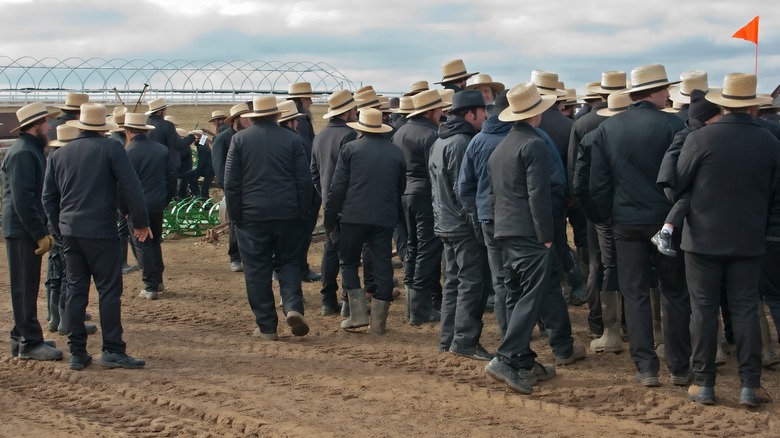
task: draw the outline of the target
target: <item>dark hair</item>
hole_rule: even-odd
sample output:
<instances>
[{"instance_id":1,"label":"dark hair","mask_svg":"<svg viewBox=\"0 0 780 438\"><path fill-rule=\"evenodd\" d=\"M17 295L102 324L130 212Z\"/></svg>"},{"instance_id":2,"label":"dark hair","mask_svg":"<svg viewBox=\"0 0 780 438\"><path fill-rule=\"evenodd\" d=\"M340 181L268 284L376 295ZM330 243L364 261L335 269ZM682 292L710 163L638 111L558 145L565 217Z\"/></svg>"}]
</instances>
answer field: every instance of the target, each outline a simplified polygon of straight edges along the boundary
<instances>
[{"instance_id":1,"label":"dark hair","mask_svg":"<svg viewBox=\"0 0 780 438\"><path fill-rule=\"evenodd\" d=\"M729 112L738 113L751 113L753 108L757 106L758 105L754 105L752 106L742 107L736 108L724 106L722 106L723 109Z\"/></svg>"},{"instance_id":2,"label":"dark hair","mask_svg":"<svg viewBox=\"0 0 780 438\"><path fill-rule=\"evenodd\" d=\"M632 92L629 94L632 101L635 102L646 98L652 95L657 92L667 88L669 86L665 85L664 86L651 88L649 89Z\"/></svg>"},{"instance_id":3,"label":"dark hair","mask_svg":"<svg viewBox=\"0 0 780 438\"><path fill-rule=\"evenodd\" d=\"M21 132L26 131L39 125L44 123L48 123L48 121L46 117L44 117L28 124L20 127L19 132Z\"/></svg>"},{"instance_id":4,"label":"dark hair","mask_svg":"<svg viewBox=\"0 0 780 438\"><path fill-rule=\"evenodd\" d=\"M477 109L481 107L466 107L468 108L463 108L457 111L451 112L450 113L450 114L455 115L462 118L465 118L468 113L472 113L476 118L477 113Z\"/></svg>"},{"instance_id":5,"label":"dark hair","mask_svg":"<svg viewBox=\"0 0 780 438\"><path fill-rule=\"evenodd\" d=\"M147 132L146 130L138 129L134 128L124 127L126 133L130 133L136 135L142 134L146 134Z\"/></svg>"},{"instance_id":6,"label":"dark hair","mask_svg":"<svg viewBox=\"0 0 780 438\"><path fill-rule=\"evenodd\" d=\"M271 114L271 115L253 118L252 121L253 124L259 124L266 121L277 121L279 117L279 114Z\"/></svg>"}]
</instances>

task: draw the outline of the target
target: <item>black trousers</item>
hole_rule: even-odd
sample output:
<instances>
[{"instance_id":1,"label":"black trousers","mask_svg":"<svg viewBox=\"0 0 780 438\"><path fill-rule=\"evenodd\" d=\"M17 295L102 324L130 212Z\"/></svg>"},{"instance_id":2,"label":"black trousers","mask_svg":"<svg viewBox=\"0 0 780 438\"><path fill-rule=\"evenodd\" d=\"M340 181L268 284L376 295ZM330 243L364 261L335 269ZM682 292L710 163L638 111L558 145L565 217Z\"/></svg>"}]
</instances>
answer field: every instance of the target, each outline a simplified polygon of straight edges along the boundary
<instances>
[{"instance_id":1,"label":"black trousers","mask_svg":"<svg viewBox=\"0 0 780 438\"><path fill-rule=\"evenodd\" d=\"M393 238L395 243L395 246L398 256L402 263L405 263L407 256L408 235L405 222L400 222L396 225Z\"/></svg>"},{"instance_id":2,"label":"black trousers","mask_svg":"<svg viewBox=\"0 0 780 438\"><path fill-rule=\"evenodd\" d=\"M578 248L586 247L588 245L587 232L587 220L581 208L576 205L573 205L567 208L566 214L573 231L573 235L575 246Z\"/></svg>"},{"instance_id":3,"label":"black trousers","mask_svg":"<svg viewBox=\"0 0 780 438\"><path fill-rule=\"evenodd\" d=\"M214 179L214 175L206 175L208 176L203 176L203 182L200 188L200 197L204 198L208 198L210 197L209 192L212 185Z\"/></svg>"},{"instance_id":4,"label":"black trousers","mask_svg":"<svg viewBox=\"0 0 780 438\"><path fill-rule=\"evenodd\" d=\"M455 238L443 237L444 278L442 296L439 350L446 351L452 350L463 353L473 353L479 342L483 326L482 318L485 310L487 299L487 291L483 287L484 260L486 256L485 247L481 246L473 235Z\"/></svg>"},{"instance_id":5,"label":"black trousers","mask_svg":"<svg viewBox=\"0 0 780 438\"><path fill-rule=\"evenodd\" d=\"M499 329L500 339L503 339L506 333L509 316L507 309L507 294L505 286L505 280L504 263L501 248L494 236L494 222L481 223L484 241L486 245L486 256L488 260L495 294L495 300L494 313Z\"/></svg>"},{"instance_id":6,"label":"black trousers","mask_svg":"<svg viewBox=\"0 0 780 438\"><path fill-rule=\"evenodd\" d=\"M370 261L364 258L364 266L369 265L373 266L373 280L375 287L373 298L383 301L393 301L392 294L393 285L392 280L393 273L392 264L392 240L393 228L388 228L363 224L351 224L343 223L341 227L341 235L338 245L338 252L344 290L360 289L360 281L357 271L366 246L371 254Z\"/></svg>"},{"instance_id":7,"label":"black trousers","mask_svg":"<svg viewBox=\"0 0 780 438\"><path fill-rule=\"evenodd\" d=\"M667 257L660 254L649 239L661 228L661 224L645 225L630 225L614 224L613 229L617 258L620 262L618 269L619 282L624 301L624 308L628 331L630 352L639 372L658 372L660 367L659 361L654 349L652 314L650 302L650 291L653 281L653 266L657 275L658 285L662 296L665 355L668 368L672 374L686 375L690 369L691 344L689 327L691 311L691 304L685 282L684 257ZM678 246L680 233L674 233Z\"/></svg>"},{"instance_id":8,"label":"black trousers","mask_svg":"<svg viewBox=\"0 0 780 438\"><path fill-rule=\"evenodd\" d=\"M759 286L760 291L763 301L769 308L770 312L778 333L780 333L780 268L780 242L774 241L766 241L766 253L762 260L761 274Z\"/></svg>"},{"instance_id":9,"label":"black trousers","mask_svg":"<svg viewBox=\"0 0 780 438\"><path fill-rule=\"evenodd\" d=\"M147 291L157 291L163 280L164 265L161 248L161 238L163 223L163 212L153 213L149 212L149 224L153 237L147 239L143 242L139 242L132 231L134 227L132 218L128 218L128 228L140 267L142 271L142 280Z\"/></svg>"},{"instance_id":10,"label":"black trousers","mask_svg":"<svg viewBox=\"0 0 780 438\"><path fill-rule=\"evenodd\" d=\"M229 221L228 232L228 254L231 262L241 262L241 257L239 249L235 224L233 221Z\"/></svg>"},{"instance_id":11,"label":"black trousers","mask_svg":"<svg viewBox=\"0 0 780 438\"><path fill-rule=\"evenodd\" d=\"M198 185L197 176L192 171L179 174L179 181L178 190L177 194L179 198L186 198L189 196L198 196L200 193L200 189Z\"/></svg>"},{"instance_id":12,"label":"black trousers","mask_svg":"<svg viewBox=\"0 0 780 438\"><path fill-rule=\"evenodd\" d=\"M243 222L236 227L237 238L243 264L248 300L257 325L263 333L277 333L278 319L272 286L273 272L277 270L280 292L284 306L284 314L292 310L304 313L301 284L300 253L303 242L303 224L297 219L253 222Z\"/></svg>"},{"instance_id":13,"label":"black trousers","mask_svg":"<svg viewBox=\"0 0 780 438\"><path fill-rule=\"evenodd\" d=\"M65 268L64 257L62 253L62 245L61 241L57 239L54 246L48 253L48 262L47 277L45 282L45 286L48 292L50 306L64 307L66 294L64 286Z\"/></svg>"},{"instance_id":14,"label":"black trousers","mask_svg":"<svg viewBox=\"0 0 780 438\"><path fill-rule=\"evenodd\" d=\"M599 335L603 333L604 327L602 317L602 312L600 295L604 278L604 266L602 262L602 253L600 247L596 225L588 219L587 224L587 232L589 259L589 273L586 284L586 288L589 312L588 313L588 326L591 333Z\"/></svg>"},{"instance_id":15,"label":"black trousers","mask_svg":"<svg viewBox=\"0 0 780 438\"><path fill-rule=\"evenodd\" d=\"M124 353L126 349L125 343L122 339L123 329L121 322L121 299L123 291L122 262L118 238L84 238L63 236L63 249L66 264L67 294L65 310L70 331L68 335L71 354L87 353L87 334L85 328L85 316L89 298L90 278L94 281L98 293L101 330L103 342L102 351L117 353Z\"/></svg>"},{"instance_id":16,"label":"black trousers","mask_svg":"<svg viewBox=\"0 0 780 438\"><path fill-rule=\"evenodd\" d=\"M336 300L336 293L339 289L338 282L339 265L340 265L338 249L339 242L334 243L326 232L325 238L323 254L320 268L321 272L321 293L323 302ZM372 293L376 291L376 285L373 273L374 269L369 246L365 242L362 249L363 273L364 285L367 291ZM347 296L346 291L342 291L342 299L346 300Z\"/></svg>"},{"instance_id":17,"label":"black trousers","mask_svg":"<svg viewBox=\"0 0 780 438\"><path fill-rule=\"evenodd\" d=\"M37 243L30 239L6 238L6 246L14 324L10 334L11 339L20 342L20 348L23 353L39 346L43 341L43 333L37 317L37 302L40 280L42 257L33 253L37 248Z\"/></svg>"},{"instance_id":18,"label":"black trousers","mask_svg":"<svg viewBox=\"0 0 780 438\"><path fill-rule=\"evenodd\" d=\"M718 339L718 313L721 285L725 286L736 345L741 387L760 387L762 369L760 328L757 317L757 305L759 301L759 282L761 270L761 257L738 258L734 257L716 257L686 252L685 259L687 279L690 291L692 313L690 325L693 359L694 382L701 386L714 386L716 378L715 358Z\"/></svg>"},{"instance_id":19,"label":"black trousers","mask_svg":"<svg viewBox=\"0 0 780 438\"><path fill-rule=\"evenodd\" d=\"M312 234L317 222L321 204L321 198L315 194L312 200L311 210L308 216L304 221L303 238L299 262L302 274L308 275L310 269L307 258L308 253L312 239Z\"/></svg>"},{"instance_id":20,"label":"black trousers","mask_svg":"<svg viewBox=\"0 0 780 438\"><path fill-rule=\"evenodd\" d=\"M430 196L410 195L403 195L402 201L408 236L407 251L407 258L405 262L405 276L404 283L409 287L416 290L430 290L436 292L441 290L440 282L441 270L442 242L434 233L434 223L432 202Z\"/></svg>"}]
</instances>

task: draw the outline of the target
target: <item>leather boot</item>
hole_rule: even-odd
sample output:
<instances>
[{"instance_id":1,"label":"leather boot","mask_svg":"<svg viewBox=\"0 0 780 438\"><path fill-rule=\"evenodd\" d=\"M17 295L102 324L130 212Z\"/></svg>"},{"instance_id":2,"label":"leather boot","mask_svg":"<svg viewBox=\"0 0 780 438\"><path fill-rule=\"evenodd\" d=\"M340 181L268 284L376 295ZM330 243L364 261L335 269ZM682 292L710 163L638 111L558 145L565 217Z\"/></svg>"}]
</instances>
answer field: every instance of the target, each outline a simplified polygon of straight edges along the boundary
<instances>
[{"instance_id":1,"label":"leather boot","mask_svg":"<svg viewBox=\"0 0 780 438\"><path fill-rule=\"evenodd\" d=\"M350 329L368 326L369 324L368 308L365 293L365 289L351 289L346 291L348 295L350 315L347 319L341 322L341 329Z\"/></svg>"},{"instance_id":2,"label":"leather boot","mask_svg":"<svg viewBox=\"0 0 780 438\"><path fill-rule=\"evenodd\" d=\"M440 312L434 309L431 297L431 290L423 290L409 289L410 311L410 318L409 320L411 325L419 325L431 322L440 322Z\"/></svg>"},{"instance_id":3,"label":"leather boot","mask_svg":"<svg viewBox=\"0 0 780 438\"><path fill-rule=\"evenodd\" d=\"M653 325L654 347L657 348L664 343L662 324L661 303L660 290L657 288L651 288L650 292L652 313Z\"/></svg>"},{"instance_id":4,"label":"leather boot","mask_svg":"<svg viewBox=\"0 0 780 438\"><path fill-rule=\"evenodd\" d=\"M50 302L49 306L51 310L51 316L48 323L48 327L50 332L57 332L59 327L61 318L60 313L60 307L56 304Z\"/></svg>"},{"instance_id":5,"label":"leather boot","mask_svg":"<svg viewBox=\"0 0 780 438\"><path fill-rule=\"evenodd\" d=\"M350 316L350 310L349 301L345 299L342 302L341 310L339 315L345 318L346 318Z\"/></svg>"},{"instance_id":6,"label":"leather boot","mask_svg":"<svg viewBox=\"0 0 780 438\"><path fill-rule=\"evenodd\" d=\"M386 324L388 316L390 301L384 301L374 298L371 303L370 324L370 332L375 335L383 335L386 330Z\"/></svg>"},{"instance_id":7,"label":"leather boot","mask_svg":"<svg viewBox=\"0 0 780 438\"><path fill-rule=\"evenodd\" d=\"M780 357L776 354L772 345L771 334L765 312L763 300L759 300L758 305L758 316L761 334L762 348L762 364L765 368L774 366L780 363Z\"/></svg>"},{"instance_id":8,"label":"leather boot","mask_svg":"<svg viewBox=\"0 0 780 438\"><path fill-rule=\"evenodd\" d=\"M720 315L718 315L718 338L715 362L715 366L721 366L727 364L727 355L724 350L722 344L723 343L719 341L723 338L723 326L722 319Z\"/></svg>"},{"instance_id":9,"label":"leather boot","mask_svg":"<svg viewBox=\"0 0 780 438\"><path fill-rule=\"evenodd\" d=\"M591 342L591 349L596 352L608 352L619 353L623 351L622 340L620 331L621 295L619 291L602 291L600 295L602 304L602 317L604 325L604 331L601 337Z\"/></svg>"},{"instance_id":10,"label":"leather boot","mask_svg":"<svg viewBox=\"0 0 780 438\"><path fill-rule=\"evenodd\" d=\"M411 296L410 294L411 290L408 286L404 285L405 293L406 313L406 317L407 321L410 321L411 317Z\"/></svg>"}]
</instances>

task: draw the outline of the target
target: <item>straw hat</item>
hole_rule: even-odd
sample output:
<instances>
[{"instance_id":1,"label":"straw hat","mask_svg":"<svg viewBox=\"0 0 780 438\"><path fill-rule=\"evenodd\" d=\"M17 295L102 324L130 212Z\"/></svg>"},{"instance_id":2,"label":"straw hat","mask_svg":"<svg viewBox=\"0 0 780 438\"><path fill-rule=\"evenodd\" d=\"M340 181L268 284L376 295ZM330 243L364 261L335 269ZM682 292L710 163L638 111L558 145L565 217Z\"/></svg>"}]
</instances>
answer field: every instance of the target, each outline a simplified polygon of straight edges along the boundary
<instances>
[{"instance_id":1,"label":"straw hat","mask_svg":"<svg viewBox=\"0 0 780 438\"><path fill-rule=\"evenodd\" d=\"M566 92L562 89L558 89L558 75L555 73L537 70L533 70L531 80L536 86L539 93L544 95L565 96Z\"/></svg>"},{"instance_id":2,"label":"straw hat","mask_svg":"<svg viewBox=\"0 0 780 438\"><path fill-rule=\"evenodd\" d=\"M564 104L565 107L578 105L577 98L576 89L574 88L566 88L565 90L567 94L565 99Z\"/></svg>"},{"instance_id":3,"label":"straw hat","mask_svg":"<svg viewBox=\"0 0 780 438\"><path fill-rule=\"evenodd\" d=\"M441 81L434 83L439 84L444 84L463 79L467 79L479 73L480 72L468 73L465 65L462 59L455 59L450 61L449 61L441 66L442 76Z\"/></svg>"},{"instance_id":4,"label":"straw hat","mask_svg":"<svg viewBox=\"0 0 780 438\"><path fill-rule=\"evenodd\" d=\"M681 104L690 104L691 100L690 95L693 90L697 89L707 93L710 89L708 85L708 77L706 72L702 70L685 71L680 75L681 83L677 86L673 86L669 88L670 98L673 102L677 102Z\"/></svg>"},{"instance_id":5,"label":"straw hat","mask_svg":"<svg viewBox=\"0 0 780 438\"><path fill-rule=\"evenodd\" d=\"M288 95L290 99L299 98L313 98L311 83L307 82L299 82L288 85Z\"/></svg>"},{"instance_id":6,"label":"straw hat","mask_svg":"<svg viewBox=\"0 0 780 438\"><path fill-rule=\"evenodd\" d=\"M103 104L93 103L84 103L80 109L80 116L78 120L72 120L65 122L69 125L82 130L93 131L104 131L115 130L119 127L116 123L107 121L106 116L106 108Z\"/></svg>"},{"instance_id":7,"label":"straw hat","mask_svg":"<svg viewBox=\"0 0 780 438\"><path fill-rule=\"evenodd\" d=\"M409 96L402 96L400 99L399 107L393 111L398 114L408 114L414 111L413 97Z\"/></svg>"},{"instance_id":8,"label":"straw hat","mask_svg":"<svg viewBox=\"0 0 780 438\"><path fill-rule=\"evenodd\" d=\"M558 81L556 89L563 91L564 93L563 95L558 97L557 102L564 102L568 100L568 93L566 92L566 88L564 82L562 81Z\"/></svg>"},{"instance_id":9,"label":"straw hat","mask_svg":"<svg viewBox=\"0 0 780 438\"><path fill-rule=\"evenodd\" d=\"M167 101L163 98L158 98L148 102L148 106L149 110L144 114L149 115L155 112L159 111L168 107Z\"/></svg>"},{"instance_id":10,"label":"straw hat","mask_svg":"<svg viewBox=\"0 0 780 438\"><path fill-rule=\"evenodd\" d=\"M48 145L52 147L59 147L63 146L69 142L73 140L79 136L79 130L74 127L70 126L66 124L62 124L57 126L56 132L57 136L56 140L49 141Z\"/></svg>"},{"instance_id":11,"label":"straw hat","mask_svg":"<svg viewBox=\"0 0 780 438\"><path fill-rule=\"evenodd\" d=\"M634 68L631 72L631 79L632 87L625 91L629 93L663 87L679 83L680 81L669 81L663 64L652 64Z\"/></svg>"},{"instance_id":12,"label":"straw hat","mask_svg":"<svg viewBox=\"0 0 780 438\"><path fill-rule=\"evenodd\" d=\"M225 111L221 110L214 110L216 111L212 111L212 113L211 118L207 121L211 122L218 119L226 119L227 115Z\"/></svg>"},{"instance_id":13,"label":"straw hat","mask_svg":"<svg viewBox=\"0 0 780 438\"><path fill-rule=\"evenodd\" d=\"M155 128L155 126L146 124L147 116L141 113L127 113L124 118L124 122L121 127L134 129L139 130L145 130L147 131Z\"/></svg>"},{"instance_id":14,"label":"straw hat","mask_svg":"<svg viewBox=\"0 0 780 438\"><path fill-rule=\"evenodd\" d=\"M384 133L392 131L392 127L389 126L382 123L382 112L373 108L366 108L359 113L359 122L348 122L347 125L355 130L370 133Z\"/></svg>"},{"instance_id":15,"label":"straw hat","mask_svg":"<svg viewBox=\"0 0 780 438\"><path fill-rule=\"evenodd\" d=\"M711 89L705 96L706 100L721 106L736 108L748 107L758 105L768 104L772 102L771 96L761 95L757 95L756 91L757 85L757 79L755 75L743 73L730 73L725 76L722 90Z\"/></svg>"},{"instance_id":16,"label":"straw hat","mask_svg":"<svg viewBox=\"0 0 780 438\"><path fill-rule=\"evenodd\" d=\"M16 113L19 123L18 127L14 128L9 132L13 133L41 119L48 119L60 112L59 110L48 110L41 102L34 102L19 109Z\"/></svg>"},{"instance_id":17,"label":"straw hat","mask_svg":"<svg viewBox=\"0 0 780 438\"><path fill-rule=\"evenodd\" d=\"M89 97L87 94L79 93L75 93L71 92L66 95L65 103L64 105L56 106L55 107L65 110L69 110L76 111L80 110L80 105L89 102Z\"/></svg>"},{"instance_id":18,"label":"straw hat","mask_svg":"<svg viewBox=\"0 0 780 438\"><path fill-rule=\"evenodd\" d=\"M629 94L627 93L614 92L608 96L607 103L607 108L600 109L596 112L599 116L610 117L625 111L630 106L632 102Z\"/></svg>"},{"instance_id":19,"label":"straw hat","mask_svg":"<svg viewBox=\"0 0 780 438\"><path fill-rule=\"evenodd\" d=\"M370 87L364 87L356 92L355 97L357 104L358 109L361 110L367 108L378 108L381 104L379 99L374 89Z\"/></svg>"},{"instance_id":20,"label":"straw hat","mask_svg":"<svg viewBox=\"0 0 780 438\"><path fill-rule=\"evenodd\" d=\"M164 118L164 120L168 121L175 125L176 126L178 126L178 123L176 118L172 115L166 115Z\"/></svg>"},{"instance_id":21,"label":"straw hat","mask_svg":"<svg viewBox=\"0 0 780 438\"><path fill-rule=\"evenodd\" d=\"M177 135L178 135L181 137L186 137L188 134L189 133L185 130L181 128L176 128Z\"/></svg>"},{"instance_id":22,"label":"straw hat","mask_svg":"<svg viewBox=\"0 0 780 438\"><path fill-rule=\"evenodd\" d=\"M596 83L592 88L588 88L588 93L603 94L609 95L610 94L617 91L622 91L627 89L626 80L627 76L624 71L604 71L602 74L601 82Z\"/></svg>"},{"instance_id":23,"label":"straw hat","mask_svg":"<svg viewBox=\"0 0 780 438\"><path fill-rule=\"evenodd\" d=\"M495 94L497 94L505 89L505 84L498 82L494 82L491 76L487 74L478 74L471 79L465 89L476 89L478 86L483 85L489 86L493 90Z\"/></svg>"},{"instance_id":24,"label":"straw hat","mask_svg":"<svg viewBox=\"0 0 780 438\"><path fill-rule=\"evenodd\" d=\"M556 100L556 95L549 94L545 95L541 95L536 85L532 82L527 82L514 86L507 94L507 98L510 106L499 114L499 120L507 122L525 120L533 117L542 113L554 105Z\"/></svg>"},{"instance_id":25,"label":"straw hat","mask_svg":"<svg viewBox=\"0 0 780 438\"><path fill-rule=\"evenodd\" d=\"M357 89L355 93L356 94L368 91L374 91L375 93L375 90L372 85L366 85Z\"/></svg>"},{"instance_id":26,"label":"straw hat","mask_svg":"<svg viewBox=\"0 0 780 438\"><path fill-rule=\"evenodd\" d=\"M402 95L410 97L423 91L426 91L430 89L427 81L417 81L410 85L410 91Z\"/></svg>"},{"instance_id":27,"label":"straw hat","mask_svg":"<svg viewBox=\"0 0 780 438\"><path fill-rule=\"evenodd\" d=\"M124 123L125 118L127 111L128 113L127 107L123 106L118 106L113 109L112 114L109 120L120 125Z\"/></svg>"},{"instance_id":28,"label":"straw hat","mask_svg":"<svg viewBox=\"0 0 780 438\"><path fill-rule=\"evenodd\" d=\"M382 95L378 96L380 103L379 110L384 113L392 113L392 111L390 105L390 98L386 96Z\"/></svg>"},{"instance_id":29,"label":"straw hat","mask_svg":"<svg viewBox=\"0 0 780 438\"><path fill-rule=\"evenodd\" d=\"M246 102L242 102L231 107L229 111L230 115L226 118L224 123L228 124L228 125L232 124L233 120L238 117L251 111L248 104Z\"/></svg>"},{"instance_id":30,"label":"straw hat","mask_svg":"<svg viewBox=\"0 0 780 438\"><path fill-rule=\"evenodd\" d=\"M253 98L253 111L241 115L242 118L250 118L265 117L281 113L277 106L277 99L273 96L261 96Z\"/></svg>"},{"instance_id":31,"label":"straw hat","mask_svg":"<svg viewBox=\"0 0 780 438\"><path fill-rule=\"evenodd\" d=\"M451 89L441 89L443 90L438 90L442 100L443 100L446 106L442 107L443 111L450 111L452 106L453 101L453 97L455 93L455 91Z\"/></svg>"},{"instance_id":32,"label":"straw hat","mask_svg":"<svg viewBox=\"0 0 780 438\"><path fill-rule=\"evenodd\" d=\"M352 93L347 90L340 90L331 94L328 99L329 111L323 115L323 119L328 119L344 113L357 106L357 103L353 97Z\"/></svg>"},{"instance_id":33,"label":"straw hat","mask_svg":"<svg viewBox=\"0 0 780 438\"><path fill-rule=\"evenodd\" d=\"M438 90L429 90L416 94L412 98L414 109L412 112L407 115L407 119L424 113L427 111L438 108L442 108L448 105L442 98L442 96Z\"/></svg>"},{"instance_id":34,"label":"straw hat","mask_svg":"<svg viewBox=\"0 0 780 438\"><path fill-rule=\"evenodd\" d=\"M584 95L579 95L578 98L583 101L595 100L599 100L602 98L599 94L592 91L600 87L600 82L588 82L585 86L585 90L586 90Z\"/></svg>"},{"instance_id":35,"label":"straw hat","mask_svg":"<svg viewBox=\"0 0 780 438\"><path fill-rule=\"evenodd\" d=\"M278 121L281 123L299 117L304 116L304 114L298 112L298 108L294 101L286 100L278 104L278 108L282 111L280 117Z\"/></svg>"}]
</instances>

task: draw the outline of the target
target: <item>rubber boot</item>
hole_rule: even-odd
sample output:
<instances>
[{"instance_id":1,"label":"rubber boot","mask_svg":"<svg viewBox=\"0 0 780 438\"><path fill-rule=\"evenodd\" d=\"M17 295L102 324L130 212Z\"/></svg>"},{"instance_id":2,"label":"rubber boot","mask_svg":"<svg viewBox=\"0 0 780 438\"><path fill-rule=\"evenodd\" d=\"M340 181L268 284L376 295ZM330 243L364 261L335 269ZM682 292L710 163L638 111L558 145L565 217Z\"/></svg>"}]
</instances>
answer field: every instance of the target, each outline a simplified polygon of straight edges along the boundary
<instances>
[{"instance_id":1,"label":"rubber boot","mask_svg":"<svg viewBox=\"0 0 780 438\"><path fill-rule=\"evenodd\" d=\"M346 318L350 316L350 310L349 301L343 298L340 314L342 317Z\"/></svg>"},{"instance_id":2,"label":"rubber boot","mask_svg":"<svg viewBox=\"0 0 780 438\"><path fill-rule=\"evenodd\" d=\"M766 316L763 301L759 300L758 305L758 316L761 334L762 348L762 365L766 368L771 367L780 363L780 356L776 355L772 344L770 328Z\"/></svg>"},{"instance_id":3,"label":"rubber boot","mask_svg":"<svg viewBox=\"0 0 780 438\"><path fill-rule=\"evenodd\" d=\"M370 324L370 332L375 335L383 335L386 330L386 324L389 311L390 301L383 301L374 298L371 303Z\"/></svg>"},{"instance_id":4,"label":"rubber boot","mask_svg":"<svg viewBox=\"0 0 780 438\"><path fill-rule=\"evenodd\" d=\"M410 301L411 294L411 290L408 286L404 285L405 293L406 313L406 317L407 321L410 321L411 317L411 299Z\"/></svg>"},{"instance_id":5,"label":"rubber boot","mask_svg":"<svg viewBox=\"0 0 780 438\"><path fill-rule=\"evenodd\" d=\"M596 352L606 352L619 353L623 351L622 339L620 331L621 295L619 291L602 291L600 295L602 304L602 318L604 325L604 330L603 335L599 338L591 341L591 349Z\"/></svg>"},{"instance_id":6,"label":"rubber boot","mask_svg":"<svg viewBox=\"0 0 780 438\"><path fill-rule=\"evenodd\" d=\"M715 362L715 366L721 366L727 364L727 355L723 348L721 340L723 337L723 325L721 316L719 314L718 319L718 338Z\"/></svg>"},{"instance_id":7,"label":"rubber boot","mask_svg":"<svg viewBox=\"0 0 780 438\"><path fill-rule=\"evenodd\" d=\"M659 346L664 344L664 339L663 335L662 322L661 305L660 290L657 288L651 288L650 291L652 314L653 326L654 346L657 350Z\"/></svg>"},{"instance_id":8,"label":"rubber boot","mask_svg":"<svg viewBox=\"0 0 780 438\"><path fill-rule=\"evenodd\" d=\"M341 322L341 329L350 329L368 326L369 324L368 308L364 289L351 289L346 291L348 295L350 315L347 319Z\"/></svg>"},{"instance_id":9,"label":"rubber boot","mask_svg":"<svg viewBox=\"0 0 780 438\"><path fill-rule=\"evenodd\" d=\"M60 315L60 319L59 324L56 331L61 335L67 336L69 332L69 329L67 321L66 314L64 307L60 306L58 309ZM94 324L85 323L85 329L88 336L97 332L97 326Z\"/></svg>"},{"instance_id":10,"label":"rubber boot","mask_svg":"<svg viewBox=\"0 0 780 438\"><path fill-rule=\"evenodd\" d=\"M411 325L419 325L431 322L440 322L440 312L435 310L431 298L431 290L423 290L409 289L410 303L410 318L409 320Z\"/></svg>"},{"instance_id":11,"label":"rubber boot","mask_svg":"<svg viewBox=\"0 0 780 438\"><path fill-rule=\"evenodd\" d=\"M49 303L49 306L51 310L51 316L48 323L48 327L50 332L57 332L60 324L61 315L60 312L61 308L57 304ZM64 313L64 309L63 310Z\"/></svg>"},{"instance_id":12,"label":"rubber boot","mask_svg":"<svg viewBox=\"0 0 780 438\"><path fill-rule=\"evenodd\" d=\"M574 253L571 249L567 249L564 257L568 257L571 267L565 274L567 283L570 289L569 302L575 306L580 306L587 303L587 294L584 288L582 272L580 268L579 262L576 258Z\"/></svg>"}]
</instances>

